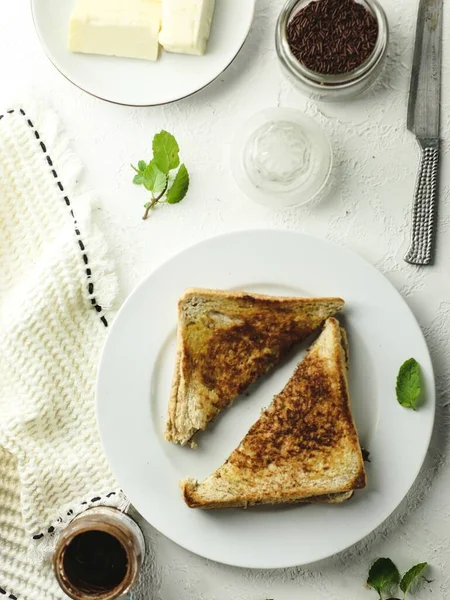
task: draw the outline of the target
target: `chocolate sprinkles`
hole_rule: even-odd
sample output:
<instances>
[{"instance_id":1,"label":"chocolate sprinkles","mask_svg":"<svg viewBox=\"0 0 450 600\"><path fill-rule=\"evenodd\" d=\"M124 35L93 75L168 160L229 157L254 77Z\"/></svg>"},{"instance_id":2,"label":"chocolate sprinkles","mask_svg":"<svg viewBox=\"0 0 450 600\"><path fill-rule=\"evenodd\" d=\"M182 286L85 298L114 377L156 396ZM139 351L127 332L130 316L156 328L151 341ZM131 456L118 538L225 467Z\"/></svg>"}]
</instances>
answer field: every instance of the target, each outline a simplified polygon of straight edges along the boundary
<instances>
[{"instance_id":1,"label":"chocolate sprinkles","mask_svg":"<svg viewBox=\"0 0 450 600\"><path fill-rule=\"evenodd\" d=\"M368 59L374 50L378 36L378 24L374 15L361 4L354 0L314 0L294 15L287 26L287 39L292 52L299 62L309 69L317 73L328 75L336 75L348 73L356 69Z\"/></svg>"}]
</instances>

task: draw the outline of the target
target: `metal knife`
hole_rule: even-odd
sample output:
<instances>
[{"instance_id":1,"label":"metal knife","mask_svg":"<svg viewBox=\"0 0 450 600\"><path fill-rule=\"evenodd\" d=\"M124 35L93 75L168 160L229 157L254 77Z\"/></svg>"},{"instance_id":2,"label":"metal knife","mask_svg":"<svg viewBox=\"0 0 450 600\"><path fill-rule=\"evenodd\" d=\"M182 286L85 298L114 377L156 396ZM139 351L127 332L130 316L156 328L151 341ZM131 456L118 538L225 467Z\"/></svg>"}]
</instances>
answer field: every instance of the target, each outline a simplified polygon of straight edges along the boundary
<instances>
[{"instance_id":1,"label":"metal knife","mask_svg":"<svg viewBox=\"0 0 450 600\"><path fill-rule=\"evenodd\" d=\"M428 265L433 262L435 245L439 179L441 77L442 47L443 0L420 0L410 90L407 123L407 127L416 137L421 149L421 161L414 199L412 234L411 245L405 257L406 262L417 265Z\"/></svg>"}]
</instances>

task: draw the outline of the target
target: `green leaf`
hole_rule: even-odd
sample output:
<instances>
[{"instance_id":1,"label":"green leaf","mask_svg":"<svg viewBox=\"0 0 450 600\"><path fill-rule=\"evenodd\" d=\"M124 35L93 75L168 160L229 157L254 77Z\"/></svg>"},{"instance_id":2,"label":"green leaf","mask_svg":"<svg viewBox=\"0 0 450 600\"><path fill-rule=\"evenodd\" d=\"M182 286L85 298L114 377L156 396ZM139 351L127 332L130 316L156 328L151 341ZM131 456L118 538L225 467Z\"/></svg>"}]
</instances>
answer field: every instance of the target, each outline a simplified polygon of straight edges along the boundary
<instances>
[{"instance_id":1,"label":"green leaf","mask_svg":"<svg viewBox=\"0 0 450 600\"><path fill-rule=\"evenodd\" d=\"M153 152L154 156L153 159L155 163L162 172L167 175L169 171L177 168L180 164L179 153L179 146L174 136L163 129L159 134L156 134L153 140Z\"/></svg>"},{"instance_id":2,"label":"green leaf","mask_svg":"<svg viewBox=\"0 0 450 600\"><path fill-rule=\"evenodd\" d=\"M401 580L400 584L400 588L404 594L404 598L405 598L411 586L416 579L423 571L427 567L428 563L424 562L425 563L420 563L414 566L408 571L404 574Z\"/></svg>"},{"instance_id":3,"label":"green leaf","mask_svg":"<svg viewBox=\"0 0 450 600\"><path fill-rule=\"evenodd\" d=\"M153 190L153 195L158 196L165 192L167 185L167 181L168 179L166 175L160 171L159 172L155 179Z\"/></svg>"},{"instance_id":4,"label":"green leaf","mask_svg":"<svg viewBox=\"0 0 450 600\"><path fill-rule=\"evenodd\" d=\"M394 585L398 585L400 578L399 571L390 558L379 558L372 566L368 574L367 585L371 587L377 591L381 600L382 596L382 593L389 591Z\"/></svg>"},{"instance_id":5,"label":"green leaf","mask_svg":"<svg viewBox=\"0 0 450 600\"><path fill-rule=\"evenodd\" d=\"M396 391L398 402L404 407L415 410L417 409L418 401L422 391L421 380L420 367L418 363L415 359L411 358L404 363L401 367L397 378Z\"/></svg>"},{"instance_id":6,"label":"green leaf","mask_svg":"<svg viewBox=\"0 0 450 600\"><path fill-rule=\"evenodd\" d=\"M181 202L185 197L188 191L189 187L190 180L188 172L184 164L183 163L177 173L172 185L168 191L166 199L169 204L175 204Z\"/></svg>"},{"instance_id":7,"label":"green leaf","mask_svg":"<svg viewBox=\"0 0 450 600\"><path fill-rule=\"evenodd\" d=\"M138 167L139 171L145 171L146 167L147 167L147 163L144 161L142 160L138 162Z\"/></svg>"},{"instance_id":8,"label":"green leaf","mask_svg":"<svg viewBox=\"0 0 450 600\"><path fill-rule=\"evenodd\" d=\"M167 177L158 167L152 160L144 171L143 179L143 183L146 189L152 192L156 195L160 193L164 190L167 183Z\"/></svg>"},{"instance_id":9,"label":"green leaf","mask_svg":"<svg viewBox=\"0 0 450 600\"><path fill-rule=\"evenodd\" d=\"M134 176L133 181L134 184L138 185L142 185L144 180L143 175L138 173L138 174Z\"/></svg>"}]
</instances>

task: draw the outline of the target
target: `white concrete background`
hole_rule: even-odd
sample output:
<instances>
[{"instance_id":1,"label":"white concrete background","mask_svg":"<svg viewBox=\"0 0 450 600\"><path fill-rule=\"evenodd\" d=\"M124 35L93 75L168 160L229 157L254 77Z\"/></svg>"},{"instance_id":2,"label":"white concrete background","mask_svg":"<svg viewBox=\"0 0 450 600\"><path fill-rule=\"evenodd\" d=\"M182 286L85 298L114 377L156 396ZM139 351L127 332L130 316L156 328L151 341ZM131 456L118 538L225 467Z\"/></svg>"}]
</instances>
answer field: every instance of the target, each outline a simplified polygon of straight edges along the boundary
<instances>
[{"instance_id":1,"label":"white concrete background","mask_svg":"<svg viewBox=\"0 0 450 600\"><path fill-rule=\"evenodd\" d=\"M450 592L450 473L448 463L450 320L450 158L448 153L450 134L450 67L445 58L443 125L444 150L437 266L421 270L407 265L401 260L408 243L410 210L418 158L415 140L405 131L407 95L417 0L383 0L391 26L390 54L384 76L371 92L352 104L318 106L296 93L280 74L273 44L274 25L283 0L259 0L255 22L249 40L231 68L215 83L196 96L173 105L151 109L135 109L106 104L77 90L54 69L42 52L35 35L28 0L2 1L0 17L0 106L4 108L30 93L30 89L58 112L86 169L86 182L100 194L102 220L120 272L123 294L127 296L144 276L165 259L197 241L221 232L257 227L284 227L331 239L360 253L383 272L405 296L425 332L433 355L439 391L437 425L428 461L418 482L397 513L371 537L344 554L310 567L271 572L245 571L214 564L185 552L149 527L149 544L153 559L142 598L157 600L323 600L363 600L377 597L362 587L371 561L380 556L391 556L402 569L422 560L430 561L432 583L421 588L417 598L447 599ZM237 128L256 111L271 106L298 107L314 118L330 133L336 154L335 183L329 198L318 207L276 212L253 205L239 192L229 172L229 145ZM143 190L132 187L129 163L149 154L153 134L164 127L176 135L192 177L192 187L184 204L159 208L146 223L142 221ZM444 57L450 54L450 16L447 9Z\"/></svg>"}]
</instances>

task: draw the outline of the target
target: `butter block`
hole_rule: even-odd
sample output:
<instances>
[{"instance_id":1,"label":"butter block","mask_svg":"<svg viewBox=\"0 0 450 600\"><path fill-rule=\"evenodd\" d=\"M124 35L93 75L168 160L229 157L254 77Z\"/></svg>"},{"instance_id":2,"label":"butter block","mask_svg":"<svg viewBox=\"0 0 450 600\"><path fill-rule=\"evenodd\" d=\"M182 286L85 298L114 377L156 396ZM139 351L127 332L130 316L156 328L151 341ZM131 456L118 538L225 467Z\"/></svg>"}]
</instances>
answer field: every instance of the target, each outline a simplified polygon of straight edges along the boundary
<instances>
[{"instance_id":1,"label":"butter block","mask_svg":"<svg viewBox=\"0 0 450 600\"><path fill-rule=\"evenodd\" d=\"M159 38L160 43L166 51L178 53L201 55L205 53L208 40L209 39L215 6L215 0L162 0L162 23Z\"/></svg>"},{"instance_id":2,"label":"butter block","mask_svg":"<svg viewBox=\"0 0 450 600\"><path fill-rule=\"evenodd\" d=\"M68 44L70 50L76 52L143 59L155 61L158 57L159 49L159 43L158 38L161 25L161 0L76 0L76 4L70 20Z\"/></svg>"}]
</instances>

